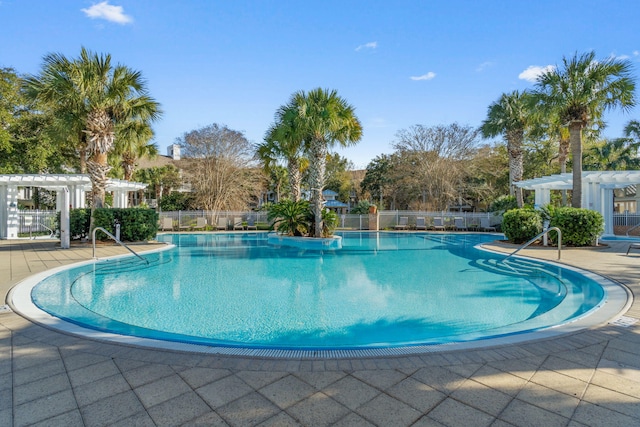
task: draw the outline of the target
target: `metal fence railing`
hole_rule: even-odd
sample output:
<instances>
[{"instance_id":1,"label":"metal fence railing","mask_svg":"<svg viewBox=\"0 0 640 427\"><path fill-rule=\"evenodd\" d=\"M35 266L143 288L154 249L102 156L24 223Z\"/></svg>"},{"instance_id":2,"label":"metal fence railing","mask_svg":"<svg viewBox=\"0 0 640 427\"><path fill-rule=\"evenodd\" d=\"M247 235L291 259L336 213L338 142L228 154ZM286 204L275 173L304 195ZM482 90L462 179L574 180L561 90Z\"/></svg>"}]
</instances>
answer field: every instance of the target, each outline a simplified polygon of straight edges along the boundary
<instances>
[{"instance_id":1,"label":"metal fence railing","mask_svg":"<svg viewBox=\"0 0 640 427\"><path fill-rule=\"evenodd\" d=\"M622 235L627 234L636 236L640 235L640 213L632 213L627 212L623 213L614 213L613 218L613 226L614 234L618 235Z\"/></svg>"},{"instance_id":2,"label":"metal fence railing","mask_svg":"<svg viewBox=\"0 0 640 427\"><path fill-rule=\"evenodd\" d=\"M269 223L266 212L242 211L174 211L160 212L159 217L160 231L215 230L228 230L239 229L238 222L244 230L249 225L256 229L269 229ZM497 227L501 222L501 216L488 213L447 212L405 211L379 211L379 230L393 229L401 222L400 217L406 217L407 229L415 229L417 217L424 217L426 229L433 228L435 218L440 218L446 229L456 229L456 220L466 228L471 230L482 229L481 224ZM48 235L57 229L57 211L29 210L19 210L18 215L18 232L21 237L27 237L39 235ZM338 230L369 230L369 214L338 214ZM617 225L626 225L633 226L640 223L640 215L620 215L613 216Z\"/></svg>"},{"instance_id":3,"label":"metal fence railing","mask_svg":"<svg viewBox=\"0 0 640 427\"><path fill-rule=\"evenodd\" d=\"M242 222L244 229L250 223L255 225L259 229L267 229L269 225L266 212L228 211L169 211L160 213L160 229L164 231L194 230L199 229L222 229L222 224L226 230L231 230L238 222ZM456 229L456 219L458 219L458 228L463 227L470 230L482 229L481 225L495 227L501 224L502 216L489 213L449 212L397 211L379 211L379 230L394 229L400 222L400 217L407 217L407 229L415 229L417 217L424 217L426 229L434 227L434 218L440 218L445 229ZM369 214L338 214L338 229L345 230L369 230ZM206 226L203 226L203 218L206 222Z\"/></svg>"}]
</instances>

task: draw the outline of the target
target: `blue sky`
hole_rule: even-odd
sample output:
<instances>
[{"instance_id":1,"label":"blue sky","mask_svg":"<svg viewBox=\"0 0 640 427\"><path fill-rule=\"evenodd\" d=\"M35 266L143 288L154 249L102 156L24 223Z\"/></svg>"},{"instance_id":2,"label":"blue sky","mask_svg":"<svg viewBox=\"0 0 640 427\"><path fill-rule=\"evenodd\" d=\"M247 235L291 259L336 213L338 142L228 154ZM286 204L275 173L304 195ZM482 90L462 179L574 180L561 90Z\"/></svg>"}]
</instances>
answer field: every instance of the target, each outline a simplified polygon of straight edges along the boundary
<instances>
[{"instance_id":1,"label":"blue sky","mask_svg":"<svg viewBox=\"0 0 640 427\"><path fill-rule=\"evenodd\" d=\"M161 152L185 132L213 123L225 124L233 129L244 131L249 141L260 142L278 107L287 102L293 92L320 87L334 89L354 106L365 131L359 145L338 151L362 168L375 156L392 151L391 145L397 131L418 123L427 126L457 122L477 127L485 117L489 105L505 92L531 88L536 69L561 64L563 57L594 50L598 58L617 57L631 60L636 78L639 74L640 56L640 4L635 0L552 0L522 1L518 0L376 1L203 0L181 1L156 0L0 0L0 67L11 67L22 73L38 73L44 54L55 52L74 59L82 46L99 53L110 53L114 60L144 73L152 96L162 104L163 118L154 127ZM606 137L621 137L623 126L631 119L640 120L640 107L626 114L616 110L606 115Z\"/></svg>"}]
</instances>

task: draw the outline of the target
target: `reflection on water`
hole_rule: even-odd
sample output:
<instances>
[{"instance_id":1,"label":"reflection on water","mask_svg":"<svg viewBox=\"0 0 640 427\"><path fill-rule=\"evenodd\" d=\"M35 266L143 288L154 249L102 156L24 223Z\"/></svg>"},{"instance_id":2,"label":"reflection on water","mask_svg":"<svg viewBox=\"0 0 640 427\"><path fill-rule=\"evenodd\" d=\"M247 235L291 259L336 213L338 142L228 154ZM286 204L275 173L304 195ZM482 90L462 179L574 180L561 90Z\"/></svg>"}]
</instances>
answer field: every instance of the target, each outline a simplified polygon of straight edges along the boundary
<instances>
[{"instance_id":1,"label":"reflection on water","mask_svg":"<svg viewBox=\"0 0 640 427\"><path fill-rule=\"evenodd\" d=\"M496 238L491 235L452 233L345 233L341 250L315 251L267 245L265 233L209 234L160 235L176 245L175 249L150 256L149 267L129 258L109 261L60 273L44 281L34 290L34 301L44 309L59 316L95 327L148 337L229 345L296 348L346 348L436 343L473 339L535 329L559 323L588 311L603 299L603 291L598 285L571 271L536 263L507 270L498 270L500 256L475 249L476 244Z\"/></svg>"}]
</instances>

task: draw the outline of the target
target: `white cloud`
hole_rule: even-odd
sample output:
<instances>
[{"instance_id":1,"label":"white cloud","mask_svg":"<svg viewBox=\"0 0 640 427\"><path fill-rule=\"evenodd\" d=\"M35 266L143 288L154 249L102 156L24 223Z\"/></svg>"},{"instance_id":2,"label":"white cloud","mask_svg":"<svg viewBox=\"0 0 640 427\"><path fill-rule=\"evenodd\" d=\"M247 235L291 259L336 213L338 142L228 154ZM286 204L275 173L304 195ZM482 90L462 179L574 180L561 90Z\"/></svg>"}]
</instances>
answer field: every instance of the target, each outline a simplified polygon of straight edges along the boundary
<instances>
[{"instance_id":1,"label":"white cloud","mask_svg":"<svg viewBox=\"0 0 640 427\"><path fill-rule=\"evenodd\" d=\"M125 14L122 6L118 6L110 5L107 0L96 4L86 9L81 9L81 11L85 13L86 16L92 19L103 19L112 22L124 25L133 22L133 18L130 16Z\"/></svg>"},{"instance_id":2,"label":"white cloud","mask_svg":"<svg viewBox=\"0 0 640 427\"><path fill-rule=\"evenodd\" d=\"M410 79L415 81L426 80L430 80L436 77L436 73L430 71L430 72L420 76L411 76Z\"/></svg>"},{"instance_id":3,"label":"white cloud","mask_svg":"<svg viewBox=\"0 0 640 427\"><path fill-rule=\"evenodd\" d=\"M477 72L481 72L490 67L494 65L494 63L489 61L488 61L479 65L476 69Z\"/></svg>"},{"instance_id":4,"label":"white cloud","mask_svg":"<svg viewBox=\"0 0 640 427\"><path fill-rule=\"evenodd\" d=\"M376 49L377 47L377 41L373 41L375 42L369 42L365 44L358 46L355 50L355 51L359 51L365 49Z\"/></svg>"},{"instance_id":5,"label":"white cloud","mask_svg":"<svg viewBox=\"0 0 640 427\"><path fill-rule=\"evenodd\" d=\"M530 66L525 70L519 74L518 78L524 80L531 82L535 82L540 75L547 72L553 71L556 67L552 65L548 65L543 67L541 66Z\"/></svg>"},{"instance_id":6,"label":"white cloud","mask_svg":"<svg viewBox=\"0 0 640 427\"><path fill-rule=\"evenodd\" d=\"M636 56L640 55L640 51L637 51L637 50L633 52L633 55Z\"/></svg>"}]
</instances>

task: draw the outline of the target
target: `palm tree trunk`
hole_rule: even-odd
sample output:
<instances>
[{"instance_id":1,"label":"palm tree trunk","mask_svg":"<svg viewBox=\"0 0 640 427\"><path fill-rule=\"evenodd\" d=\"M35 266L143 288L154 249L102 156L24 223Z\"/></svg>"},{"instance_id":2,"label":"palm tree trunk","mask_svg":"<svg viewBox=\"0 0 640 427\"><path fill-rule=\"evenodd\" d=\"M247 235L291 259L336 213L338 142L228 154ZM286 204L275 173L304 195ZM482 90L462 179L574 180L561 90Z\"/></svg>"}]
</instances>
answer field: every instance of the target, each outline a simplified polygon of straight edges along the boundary
<instances>
[{"instance_id":1,"label":"palm tree trunk","mask_svg":"<svg viewBox=\"0 0 640 427\"><path fill-rule=\"evenodd\" d=\"M583 125L583 121L572 121L569 125L570 140L572 152L573 176L572 207L578 208L582 208L582 135L581 133Z\"/></svg>"},{"instance_id":2,"label":"palm tree trunk","mask_svg":"<svg viewBox=\"0 0 640 427\"><path fill-rule=\"evenodd\" d=\"M562 174L566 173L566 166L568 154L570 146L570 140L565 138L561 137L559 143L559 151L558 158L560 166L560 171ZM562 206L567 206L567 190L562 190Z\"/></svg>"},{"instance_id":3,"label":"palm tree trunk","mask_svg":"<svg viewBox=\"0 0 640 427\"><path fill-rule=\"evenodd\" d=\"M322 233L323 225L322 220L323 198L322 193L324 182L324 178L326 166L327 146L324 140L314 139L311 144L310 150L311 154L310 177L312 196L311 200L314 212L315 224L314 237L322 237Z\"/></svg>"},{"instance_id":4,"label":"palm tree trunk","mask_svg":"<svg viewBox=\"0 0 640 427\"><path fill-rule=\"evenodd\" d=\"M522 208L524 204L522 188L514 186L514 182L518 182L522 180L524 169L523 164L522 135L514 135L508 139L509 167L509 176L510 180L509 184L510 188L510 194L515 195L518 207Z\"/></svg>"},{"instance_id":5,"label":"palm tree trunk","mask_svg":"<svg viewBox=\"0 0 640 427\"><path fill-rule=\"evenodd\" d=\"M288 158L288 165L289 183L291 188L291 192L292 200L296 202L300 201L301 195L301 189L300 191L302 177L300 171L300 164L299 159L295 158Z\"/></svg>"}]
</instances>

